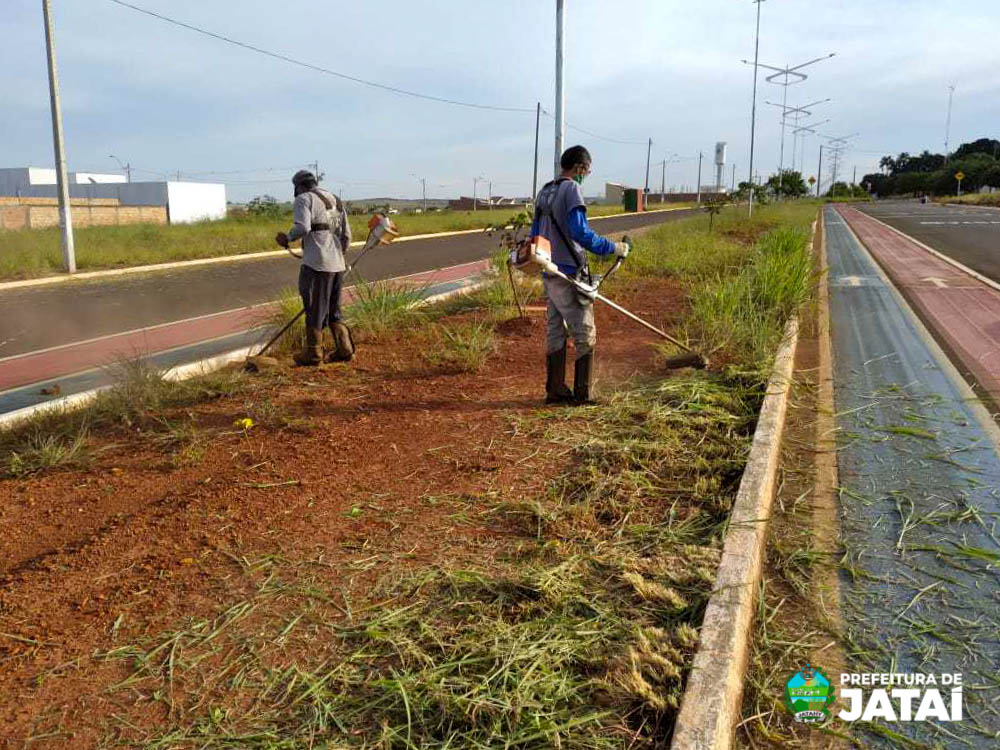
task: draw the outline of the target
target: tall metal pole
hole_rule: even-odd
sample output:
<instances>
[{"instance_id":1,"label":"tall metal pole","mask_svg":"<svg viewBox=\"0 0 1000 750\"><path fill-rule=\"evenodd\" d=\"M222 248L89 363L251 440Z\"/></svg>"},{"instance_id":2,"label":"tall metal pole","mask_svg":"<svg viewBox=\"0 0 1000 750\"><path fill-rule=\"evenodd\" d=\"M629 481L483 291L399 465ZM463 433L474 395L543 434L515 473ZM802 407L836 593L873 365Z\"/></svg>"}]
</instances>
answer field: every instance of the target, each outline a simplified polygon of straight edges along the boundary
<instances>
[{"instance_id":1,"label":"tall metal pole","mask_svg":"<svg viewBox=\"0 0 1000 750\"><path fill-rule=\"evenodd\" d=\"M702 164L703 153L699 150L698 176L697 189L697 204L700 205L701 201L701 186Z\"/></svg>"},{"instance_id":2,"label":"tall metal pole","mask_svg":"<svg viewBox=\"0 0 1000 750\"><path fill-rule=\"evenodd\" d=\"M561 171L560 159L564 150L565 130L565 102L564 79L564 49L565 33L564 0L557 0L556 35L556 92L555 115L555 139L554 176L558 177Z\"/></svg>"},{"instance_id":3,"label":"tall metal pole","mask_svg":"<svg viewBox=\"0 0 1000 750\"><path fill-rule=\"evenodd\" d=\"M819 153L819 161L817 173L816 193L816 197L819 198L820 196L820 191L822 171L823 146L824 145L820 144Z\"/></svg>"},{"instance_id":4,"label":"tall metal pole","mask_svg":"<svg viewBox=\"0 0 1000 750\"><path fill-rule=\"evenodd\" d=\"M45 28L49 81L51 111L57 181L58 196L64 264L66 271L71 274L76 272L75 252L67 170L65 154L54 37L54 29L49 0L42 0L43 13Z\"/></svg>"},{"instance_id":5,"label":"tall metal pole","mask_svg":"<svg viewBox=\"0 0 1000 750\"><path fill-rule=\"evenodd\" d=\"M781 201L781 197L783 182L783 159L786 125L787 101L788 75L786 72L785 77L785 83L783 87L782 117L781 124L781 134L779 154L779 167L778 174L779 178L777 199Z\"/></svg>"},{"instance_id":6,"label":"tall metal pole","mask_svg":"<svg viewBox=\"0 0 1000 750\"><path fill-rule=\"evenodd\" d=\"M731 193L735 193L736 175L736 165L735 162L732 166L732 182Z\"/></svg>"},{"instance_id":7,"label":"tall metal pole","mask_svg":"<svg viewBox=\"0 0 1000 750\"><path fill-rule=\"evenodd\" d=\"M947 113L946 124L945 147L945 164L949 161L950 154L949 153L950 130L953 96L955 88L955 85L949 85L949 96Z\"/></svg>"},{"instance_id":8,"label":"tall metal pole","mask_svg":"<svg viewBox=\"0 0 1000 750\"><path fill-rule=\"evenodd\" d=\"M665 173L666 159L664 159L662 163L661 184L661 202L665 201Z\"/></svg>"},{"instance_id":9,"label":"tall metal pole","mask_svg":"<svg viewBox=\"0 0 1000 750\"><path fill-rule=\"evenodd\" d=\"M753 194L754 194L753 183L755 130L756 100L758 71L759 51L760 9L760 5L763 0L754 0L757 5L755 43L754 70L752 106L750 150L749 167L749 174L748 181L750 185L748 207L748 216L752 216L753 206Z\"/></svg>"},{"instance_id":10,"label":"tall metal pole","mask_svg":"<svg viewBox=\"0 0 1000 750\"><path fill-rule=\"evenodd\" d=\"M422 210L425 214L427 209L426 200L426 178L421 178L422 188Z\"/></svg>"},{"instance_id":11,"label":"tall metal pole","mask_svg":"<svg viewBox=\"0 0 1000 750\"><path fill-rule=\"evenodd\" d=\"M644 190L644 200L648 199L649 187L649 175L651 151L652 141L649 137L647 152L647 157L646 172Z\"/></svg>"},{"instance_id":12,"label":"tall metal pole","mask_svg":"<svg viewBox=\"0 0 1000 750\"><path fill-rule=\"evenodd\" d=\"M536 111L536 122L535 135L532 190L530 199L533 205L537 195L538 165L539 135L541 105L538 101Z\"/></svg>"},{"instance_id":13,"label":"tall metal pole","mask_svg":"<svg viewBox=\"0 0 1000 750\"><path fill-rule=\"evenodd\" d=\"M488 193L487 198L488 206L488 210L492 211L492 183L491 179L488 183Z\"/></svg>"},{"instance_id":14,"label":"tall metal pole","mask_svg":"<svg viewBox=\"0 0 1000 750\"><path fill-rule=\"evenodd\" d=\"M477 203L476 192L477 188L478 178L474 178L473 202L473 211L475 212L477 209Z\"/></svg>"}]
</instances>

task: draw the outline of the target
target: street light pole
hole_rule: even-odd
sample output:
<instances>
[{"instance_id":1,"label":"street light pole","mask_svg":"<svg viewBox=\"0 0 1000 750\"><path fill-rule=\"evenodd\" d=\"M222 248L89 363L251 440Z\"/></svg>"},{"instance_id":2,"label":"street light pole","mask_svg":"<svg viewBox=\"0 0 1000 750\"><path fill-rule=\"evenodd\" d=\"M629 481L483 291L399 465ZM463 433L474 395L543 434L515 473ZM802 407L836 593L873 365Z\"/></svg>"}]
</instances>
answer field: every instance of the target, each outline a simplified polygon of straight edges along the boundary
<instances>
[{"instance_id":1,"label":"street light pole","mask_svg":"<svg viewBox=\"0 0 1000 750\"><path fill-rule=\"evenodd\" d=\"M755 43L754 70L752 105L751 128L749 170L749 176L748 180L750 185L748 208L748 216L752 217L753 205L753 180L755 132L756 100L758 71L759 51L760 11L760 4L765 0L753 0L757 5Z\"/></svg>"},{"instance_id":2,"label":"street light pole","mask_svg":"<svg viewBox=\"0 0 1000 750\"><path fill-rule=\"evenodd\" d=\"M948 162L950 156L949 152L950 130L952 107L953 97L955 89L955 85L949 85L949 96L946 122L945 147L945 163Z\"/></svg>"},{"instance_id":3,"label":"street light pole","mask_svg":"<svg viewBox=\"0 0 1000 750\"><path fill-rule=\"evenodd\" d=\"M696 201L699 206L701 203L701 186L702 164L702 160L703 156L702 151L699 151L698 175L697 188L697 197Z\"/></svg>"},{"instance_id":4,"label":"street light pole","mask_svg":"<svg viewBox=\"0 0 1000 750\"><path fill-rule=\"evenodd\" d=\"M75 252L67 170L65 155L54 36L54 29L49 0L42 0L45 29L50 95L51 111L60 219L62 234L62 246L65 269L71 274L76 272Z\"/></svg>"},{"instance_id":5,"label":"street light pole","mask_svg":"<svg viewBox=\"0 0 1000 750\"><path fill-rule=\"evenodd\" d=\"M539 135L541 106L538 101L536 109L536 123L534 149L533 174L532 192L530 199L533 206L537 193L538 165Z\"/></svg>"},{"instance_id":6,"label":"street light pole","mask_svg":"<svg viewBox=\"0 0 1000 750\"><path fill-rule=\"evenodd\" d=\"M561 171L560 159L564 149L565 129L564 54L565 21L564 14L564 0L556 0L557 11L556 24L556 92L555 115L555 139L554 176L558 177Z\"/></svg>"},{"instance_id":7,"label":"street light pole","mask_svg":"<svg viewBox=\"0 0 1000 750\"><path fill-rule=\"evenodd\" d=\"M778 67L760 63L755 59L754 65L756 72L757 67L763 67L776 72L764 79L770 83L783 86L783 94L779 167L778 173L779 179L778 185L779 195L783 181L783 156L787 114L790 110L787 106L787 90L788 86L803 82L809 77L805 74L798 71L802 69L823 60L833 57L837 53L831 53L795 66ZM794 80L790 80L790 76L794 76ZM744 64L750 64L745 59ZM780 77L783 81L777 81Z\"/></svg>"},{"instance_id":8,"label":"street light pole","mask_svg":"<svg viewBox=\"0 0 1000 750\"><path fill-rule=\"evenodd\" d=\"M732 182L731 193L735 194L736 172L736 165L735 162L732 166Z\"/></svg>"},{"instance_id":9,"label":"street light pole","mask_svg":"<svg viewBox=\"0 0 1000 750\"><path fill-rule=\"evenodd\" d=\"M820 196L820 191L822 172L823 144L820 144L819 153L819 160L817 174L816 193L816 197L819 198Z\"/></svg>"},{"instance_id":10,"label":"street light pole","mask_svg":"<svg viewBox=\"0 0 1000 750\"><path fill-rule=\"evenodd\" d=\"M644 201L648 201L649 187L649 175L650 163L652 140L653 139L649 138L647 152L647 157L646 172L644 190Z\"/></svg>"}]
</instances>

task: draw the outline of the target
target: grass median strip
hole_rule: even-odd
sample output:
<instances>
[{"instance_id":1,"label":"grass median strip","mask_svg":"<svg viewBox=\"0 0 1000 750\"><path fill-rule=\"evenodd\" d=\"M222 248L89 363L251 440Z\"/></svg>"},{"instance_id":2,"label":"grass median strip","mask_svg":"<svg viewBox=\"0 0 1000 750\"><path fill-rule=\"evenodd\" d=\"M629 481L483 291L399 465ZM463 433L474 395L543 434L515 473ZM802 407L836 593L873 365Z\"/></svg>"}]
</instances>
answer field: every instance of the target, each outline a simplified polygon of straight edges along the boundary
<instances>
[{"instance_id":1,"label":"grass median strip","mask_svg":"<svg viewBox=\"0 0 1000 750\"><path fill-rule=\"evenodd\" d=\"M77 227L74 233L78 269L84 271L137 266L259 252L279 249L274 242L275 234L292 226L291 211L276 217L232 215L223 220L169 225L143 224L96 227ZM27 230L0 230L0 280L15 280L61 273L63 268L59 227ZM402 214L391 217L403 236L482 229L507 216L499 209L495 211L445 211L422 214ZM349 217L353 238L362 241L368 232L368 214ZM624 210L619 206L594 206L587 209L591 217L616 215Z\"/></svg>"},{"instance_id":2,"label":"grass median strip","mask_svg":"<svg viewBox=\"0 0 1000 750\"><path fill-rule=\"evenodd\" d=\"M608 284L610 297L640 295L651 276L670 279L686 293L688 335L716 351L727 366L711 372L686 371L606 382L600 405L572 410L527 407L505 368L526 352L500 340L517 314L504 269L476 293L422 308L395 297L351 312L355 326L371 329L372 342L426 341L386 357L391 373L335 367L325 370L278 370L252 377L228 372L227 387L188 380L191 391L160 393L157 383L121 387L110 404L86 419L55 415L4 438L13 449L26 434L73 436L72 426L88 425L83 450L137 438L137 426L184 467L214 435L230 437L220 449L240 471L214 463L213 473L246 490L240 501L254 508L276 495L292 509L297 494L325 484L292 459L270 466L274 444L291 439L301 407L323 416L305 428L303 452L330 445L328 436L353 420L374 433L388 420L423 420L405 436L421 445L429 468L416 468L414 490L447 532L431 552L377 543L359 530L372 522L430 537L436 529L407 527L409 516L382 512L391 487L363 485L333 516L332 526L356 525L359 532L320 554L284 553L279 527L256 547L227 542L182 559L204 573L197 592L217 597L218 607L195 617L176 611L152 628L115 629L117 640L99 649L100 661L121 673L107 699L116 705L106 740L152 748L461 747L658 748L669 737L765 387L767 330L744 334L698 325L692 311L732 289L749 290L767 278L770 292L745 293L736 306L749 329L780 328L807 292L812 277L797 271L806 236L781 226L807 226L816 209L808 205L762 209L752 225L731 211L716 217L710 234L706 216L665 226L637 239L634 263ZM471 455L468 437L434 430L460 421L462 408L501 410L499 431L487 418L475 437L518 467L518 481L492 482L496 467ZM467 384L456 404L437 406L438 391L414 393L425 376ZM190 404L211 395L232 407L189 417ZM382 327L369 322L398 307L414 317ZM504 398L480 402L479 383L506 388ZM405 396L386 387L402 372L408 380ZM373 459L392 470L395 443ZM354 391L328 403L325 389L350 386ZM537 285L527 280L520 292L537 294ZM298 312L291 295L286 314Z\"/></svg>"}]
</instances>

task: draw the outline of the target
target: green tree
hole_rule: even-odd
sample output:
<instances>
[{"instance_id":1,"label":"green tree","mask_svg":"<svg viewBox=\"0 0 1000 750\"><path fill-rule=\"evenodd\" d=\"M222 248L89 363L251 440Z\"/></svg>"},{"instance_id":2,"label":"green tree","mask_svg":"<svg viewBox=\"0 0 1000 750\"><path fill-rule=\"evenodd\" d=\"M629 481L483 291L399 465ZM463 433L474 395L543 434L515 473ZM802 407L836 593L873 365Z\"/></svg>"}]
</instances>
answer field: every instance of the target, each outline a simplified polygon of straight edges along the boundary
<instances>
[{"instance_id":1,"label":"green tree","mask_svg":"<svg viewBox=\"0 0 1000 750\"><path fill-rule=\"evenodd\" d=\"M772 175L768 180L766 184L768 191L773 195L783 198L795 198L803 196L808 193L808 188L800 172L792 170L783 170L778 174Z\"/></svg>"},{"instance_id":2,"label":"green tree","mask_svg":"<svg viewBox=\"0 0 1000 750\"><path fill-rule=\"evenodd\" d=\"M266 194L253 198L247 205L247 213L253 216L259 216L271 218L275 218L281 215L282 211L281 206L275 198Z\"/></svg>"}]
</instances>

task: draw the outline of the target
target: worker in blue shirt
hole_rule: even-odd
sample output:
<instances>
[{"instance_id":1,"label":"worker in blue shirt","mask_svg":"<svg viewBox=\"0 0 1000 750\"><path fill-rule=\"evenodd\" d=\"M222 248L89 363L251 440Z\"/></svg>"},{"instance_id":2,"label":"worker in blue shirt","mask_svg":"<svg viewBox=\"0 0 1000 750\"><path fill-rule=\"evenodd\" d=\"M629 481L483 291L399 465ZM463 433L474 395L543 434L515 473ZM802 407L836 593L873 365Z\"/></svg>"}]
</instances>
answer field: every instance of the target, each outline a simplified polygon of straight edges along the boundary
<instances>
[{"instance_id":1,"label":"worker in blue shirt","mask_svg":"<svg viewBox=\"0 0 1000 750\"><path fill-rule=\"evenodd\" d=\"M585 250L601 256L613 254L626 258L630 250L630 243L613 241L598 235L588 226L581 184L591 170L592 159L587 149L579 145L566 149L560 160L561 172L559 177L543 186L536 199L531 236L545 236L551 245L553 263L569 277L590 282L590 274ZM596 331L593 301L566 280L547 274L544 278L547 302L547 368L546 403L591 403L591 388ZM566 384L567 326L573 336L575 348L574 386L571 392Z\"/></svg>"}]
</instances>

